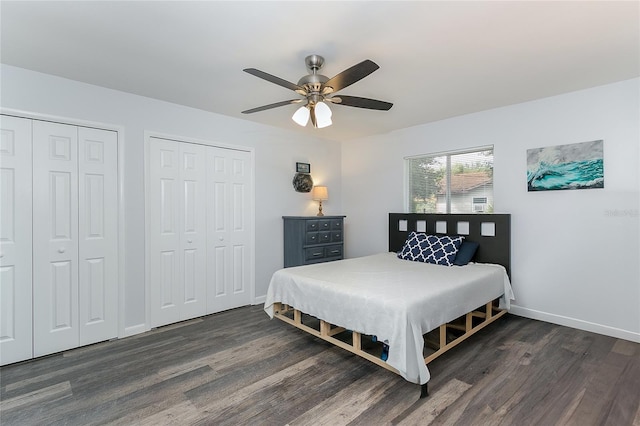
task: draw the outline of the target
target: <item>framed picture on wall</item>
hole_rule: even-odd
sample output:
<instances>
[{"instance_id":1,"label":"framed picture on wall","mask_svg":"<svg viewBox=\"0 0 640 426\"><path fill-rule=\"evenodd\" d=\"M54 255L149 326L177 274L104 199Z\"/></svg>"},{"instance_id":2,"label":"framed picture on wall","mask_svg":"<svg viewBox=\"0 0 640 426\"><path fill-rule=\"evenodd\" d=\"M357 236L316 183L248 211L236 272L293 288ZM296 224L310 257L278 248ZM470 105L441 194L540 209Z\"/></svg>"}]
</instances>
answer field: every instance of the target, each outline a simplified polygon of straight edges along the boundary
<instances>
[{"instance_id":1,"label":"framed picture on wall","mask_svg":"<svg viewBox=\"0 0 640 426\"><path fill-rule=\"evenodd\" d=\"M310 172L310 165L311 164L307 163L296 162L296 172L299 173L305 173L309 174Z\"/></svg>"},{"instance_id":2,"label":"framed picture on wall","mask_svg":"<svg viewBox=\"0 0 640 426\"><path fill-rule=\"evenodd\" d=\"M598 188L604 188L603 151L603 139L594 141L552 146L527 150L527 181L528 191L566 190Z\"/></svg>"}]
</instances>

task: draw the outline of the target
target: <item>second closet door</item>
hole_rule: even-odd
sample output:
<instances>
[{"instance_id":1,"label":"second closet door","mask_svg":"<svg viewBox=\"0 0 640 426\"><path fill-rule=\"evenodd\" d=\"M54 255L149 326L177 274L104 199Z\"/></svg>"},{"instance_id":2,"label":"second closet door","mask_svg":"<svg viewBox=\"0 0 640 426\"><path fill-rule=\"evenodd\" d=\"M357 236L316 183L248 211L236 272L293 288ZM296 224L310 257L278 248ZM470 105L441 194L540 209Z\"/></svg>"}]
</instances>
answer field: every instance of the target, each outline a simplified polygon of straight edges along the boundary
<instances>
[{"instance_id":1,"label":"second closet door","mask_svg":"<svg viewBox=\"0 0 640 426\"><path fill-rule=\"evenodd\" d=\"M149 209L149 241L150 321L152 326L159 326L206 314L206 195L205 191L206 179L206 147L195 144L191 144L156 138L151 138L149 164Z\"/></svg>"},{"instance_id":2,"label":"second closet door","mask_svg":"<svg viewBox=\"0 0 640 426\"><path fill-rule=\"evenodd\" d=\"M251 303L250 287L252 230L250 218L251 204L252 169L250 152L210 147L207 154L207 191L208 195L207 222L207 264L208 268L207 311L211 313L247 305Z\"/></svg>"},{"instance_id":3,"label":"second closet door","mask_svg":"<svg viewBox=\"0 0 640 426\"><path fill-rule=\"evenodd\" d=\"M250 152L215 147L155 137L151 137L148 145L147 224L147 247L149 318L150 326L155 327L249 304L251 300L252 266L252 226L251 222L253 170Z\"/></svg>"}]
</instances>

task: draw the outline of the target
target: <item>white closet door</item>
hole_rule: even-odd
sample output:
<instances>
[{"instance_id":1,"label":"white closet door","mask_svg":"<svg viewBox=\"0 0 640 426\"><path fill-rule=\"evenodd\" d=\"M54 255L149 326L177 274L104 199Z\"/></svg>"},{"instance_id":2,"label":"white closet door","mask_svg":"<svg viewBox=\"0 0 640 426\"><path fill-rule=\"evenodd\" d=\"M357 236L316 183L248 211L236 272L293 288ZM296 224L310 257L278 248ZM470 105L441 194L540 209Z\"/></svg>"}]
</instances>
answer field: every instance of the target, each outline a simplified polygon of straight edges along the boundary
<instances>
[{"instance_id":1,"label":"white closet door","mask_svg":"<svg viewBox=\"0 0 640 426\"><path fill-rule=\"evenodd\" d=\"M205 249L206 229L205 202L206 196L205 147L197 145L155 138L151 138L149 149L149 216L149 245L148 249L149 263L150 319L151 326L159 326L206 314L206 260Z\"/></svg>"},{"instance_id":2,"label":"white closet door","mask_svg":"<svg viewBox=\"0 0 640 426\"><path fill-rule=\"evenodd\" d=\"M77 127L45 122L33 121L33 285L34 357L78 346L79 342L78 313L78 194Z\"/></svg>"},{"instance_id":3,"label":"white closet door","mask_svg":"<svg viewBox=\"0 0 640 426\"><path fill-rule=\"evenodd\" d=\"M172 142L152 138L150 144L149 173L150 177L149 190L148 218L149 222L149 248L148 252L150 315L150 322L152 326L157 326L180 321L179 302L180 298L179 285L180 274L179 265L179 218L180 214L179 195L180 188L179 177L179 146Z\"/></svg>"},{"instance_id":4,"label":"white closet door","mask_svg":"<svg viewBox=\"0 0 640 426\"><path fill-rule=\"evenodd\" d=\"M181 187L180 200L181 214L180 219L181 231L180 235L181 277L182 290L180 295L182 299L181 319L195 318L206 314L206 154L206 147L201 145L185 143L180 143L180 181Z\"/></svg>"},{"instance_id":5,"label":"white closet door","mask_svg":"<svg viewBox=\"0 0 640 426\"><path fill-rule=\"evenodd\" d=\"M251 300L250 286L251 278L251 226L250 221L252 169L250 152L218 148L210 148L207 155L208 187L207 227L208 231L207 244L208 270L207 306L208 312L216 312L250 304Z\"/></svg>"},{"instance_id":6,"label":"white closet door","mask_svg":"<svg viewBox=\"0 0 640 426\"><path fill-rule=\"evenodd\" d=\"M79 321L80 345L93 343L117 337L118 313L117 223L117 132L79 127L78 160L79 180L78 184L79 208Z\"/></svg>"},{"instance_id":7,"label":"white closet door","mask_svg":"<svg viewBox=\"0 0 640 426\"><path fill-rule=\"evenodd\" d=\"M0 119L1 136L0 143L0 365L28 359L32 357L32 205L31 195L32 187L32 135L31 120L2 115Z\"/></svg>"}]
</instances>

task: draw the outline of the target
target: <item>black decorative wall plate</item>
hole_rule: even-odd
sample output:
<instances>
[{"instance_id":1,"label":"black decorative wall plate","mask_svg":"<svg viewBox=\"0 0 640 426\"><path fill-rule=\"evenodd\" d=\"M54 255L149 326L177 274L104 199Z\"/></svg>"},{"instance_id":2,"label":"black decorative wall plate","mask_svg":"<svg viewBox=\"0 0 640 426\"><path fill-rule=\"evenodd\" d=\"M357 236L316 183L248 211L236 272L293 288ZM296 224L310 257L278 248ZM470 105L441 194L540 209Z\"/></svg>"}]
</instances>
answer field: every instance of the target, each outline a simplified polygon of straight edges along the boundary
<instances>
[{"instance_id":1,"label":"black decorative wall plate","mask_svg":"<svg viewBox=\"0 0 640 426\"><path fill-rule=\"evenodd\" d=\"M313 182L312 178L310 174L302 173L296 173L293 179L293 186L295 191L307 193L310 192L313 186Z\"/></svg>"}]
</instances>

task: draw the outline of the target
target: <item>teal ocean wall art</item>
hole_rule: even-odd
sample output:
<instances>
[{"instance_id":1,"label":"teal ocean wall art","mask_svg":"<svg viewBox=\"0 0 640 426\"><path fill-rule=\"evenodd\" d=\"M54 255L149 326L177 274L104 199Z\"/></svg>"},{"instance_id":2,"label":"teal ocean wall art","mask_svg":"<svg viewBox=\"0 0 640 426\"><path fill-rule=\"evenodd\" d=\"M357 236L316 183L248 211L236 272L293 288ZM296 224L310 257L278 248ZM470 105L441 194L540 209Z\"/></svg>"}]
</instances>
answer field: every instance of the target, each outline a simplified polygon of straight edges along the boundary
<instances>
[{"instance_id":1,"label":"teal ocean wall art","mask_svg":"<svg viewBox=\"0 0 640 426\"><path fill-rule=\"evenodd\" d=\"M545 147L527 150L527 181L528 191L604 188L603 149L603 140Z\"/></svg>"}]
</instances>

